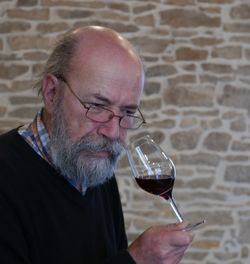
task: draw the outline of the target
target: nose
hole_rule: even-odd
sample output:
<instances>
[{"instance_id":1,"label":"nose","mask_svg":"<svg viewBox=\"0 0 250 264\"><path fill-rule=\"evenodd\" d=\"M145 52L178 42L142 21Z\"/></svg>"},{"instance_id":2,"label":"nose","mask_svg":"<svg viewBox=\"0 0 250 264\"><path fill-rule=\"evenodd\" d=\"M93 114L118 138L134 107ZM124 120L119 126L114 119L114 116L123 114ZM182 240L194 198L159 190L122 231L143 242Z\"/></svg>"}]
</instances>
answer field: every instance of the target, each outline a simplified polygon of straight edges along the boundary
<instances>
[{"instance_id":1,"label":"nose","mask_svg":"<svg viewBox=\"0 0 250 264\"><path fill-rule=\"evenodd\" d=\"M99 135L101 135L107 137L111 139L120 139L120 130L123 128L120 128L119 123L120 122L118 117L116 116L115 115L112 119L105 123L101 123L97 131Z\"/></svg>"}]
</instances>

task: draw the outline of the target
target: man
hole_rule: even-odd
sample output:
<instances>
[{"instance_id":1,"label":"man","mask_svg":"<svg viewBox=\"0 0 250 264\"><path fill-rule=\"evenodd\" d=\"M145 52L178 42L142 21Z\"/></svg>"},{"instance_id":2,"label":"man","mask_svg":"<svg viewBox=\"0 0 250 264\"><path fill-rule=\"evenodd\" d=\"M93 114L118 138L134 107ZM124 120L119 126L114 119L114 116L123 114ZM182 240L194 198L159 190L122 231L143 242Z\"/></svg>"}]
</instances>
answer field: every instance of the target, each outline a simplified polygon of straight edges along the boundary
<instances>
[{"instance_id":1,"label":"man","mask_svg":"<svg viewBox=\"0 0 250 264\"><path fill-rule=\"evenodd\" d=\"M120 35L110 29L93 26L79 28L67 34L56 47L46 64L44 73L39 83L44 103L44 107L31 124L15 129L0 137L0 263L22 264L54 263L71 263L75 264L92 263L164 263L173 264L179 262L192 239L192 235L185 230L187 223L152 227L147 230L127 248L123 217L116 181L113 174L117 158L121 152L127 130L137 128L145 121L138 107L144 81L144 75L141 61L129 43Z\"/></svg>"}]
</instances>

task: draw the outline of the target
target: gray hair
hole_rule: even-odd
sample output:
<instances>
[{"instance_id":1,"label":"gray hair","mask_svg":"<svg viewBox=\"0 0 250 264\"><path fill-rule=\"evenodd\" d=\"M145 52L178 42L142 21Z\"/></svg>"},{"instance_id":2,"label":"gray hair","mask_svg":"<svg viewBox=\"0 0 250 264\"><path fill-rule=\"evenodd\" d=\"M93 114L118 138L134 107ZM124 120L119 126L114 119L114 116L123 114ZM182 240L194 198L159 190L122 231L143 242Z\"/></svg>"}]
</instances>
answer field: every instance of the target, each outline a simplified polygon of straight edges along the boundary
<instances>
[{"instance_id":1,"label":"gray hair","mask_svg":"<svg viewBox=\"0 0 250 264\"><path fill-rule=\"evenodd\" d=\"M77 39L70 33L73 31L69 31L71 32L65 34L62 38L57 41L55 46L53 50L46 63L43 71L38 78L34 86L34 87L38 89L38 93L41 94L42 92L42 81L44 76L49 73L57 77L62 77L66 75L69 70L70 61L73 56L74 51L77 41Z\"/></svg>"}]
</instances>

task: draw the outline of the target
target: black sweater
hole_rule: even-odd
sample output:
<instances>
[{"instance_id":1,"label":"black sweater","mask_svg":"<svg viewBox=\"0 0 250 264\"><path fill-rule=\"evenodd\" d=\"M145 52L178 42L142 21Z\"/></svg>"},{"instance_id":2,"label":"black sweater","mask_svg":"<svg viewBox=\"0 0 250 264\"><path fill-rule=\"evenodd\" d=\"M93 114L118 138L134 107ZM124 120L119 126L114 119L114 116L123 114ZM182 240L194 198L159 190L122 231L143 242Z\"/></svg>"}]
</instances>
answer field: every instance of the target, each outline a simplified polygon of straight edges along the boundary
<instances>
[{"instance_id":1,"label":"black sweater","mask_svg":"<svg viewBox=\"0 0 250 264\"><path fill-rule=\"evenodd\" d=\"M51 166L44 160L18 135L17 130L13 130L0 136L0 264L71 264L120 263L129 264L135 263L126 250L127 242L121 205L116 181L114 177L109 181L101 186L88 190L83 197L75 188Z\"/></svg>"}]
</instances>

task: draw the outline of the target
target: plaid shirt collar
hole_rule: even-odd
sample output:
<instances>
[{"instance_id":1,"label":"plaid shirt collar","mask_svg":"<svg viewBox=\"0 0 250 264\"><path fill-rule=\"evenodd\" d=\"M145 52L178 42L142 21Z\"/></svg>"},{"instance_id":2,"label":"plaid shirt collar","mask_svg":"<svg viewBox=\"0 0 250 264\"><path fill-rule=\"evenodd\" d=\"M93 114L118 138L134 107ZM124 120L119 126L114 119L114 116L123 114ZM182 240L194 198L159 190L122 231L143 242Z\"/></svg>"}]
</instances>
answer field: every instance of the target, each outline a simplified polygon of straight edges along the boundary
<instances>
[{"instance_id":1,"label":"plaid shirt collar","mask_svg":"<svg viewBox=\"0 0 250 264\"><path fill-rule=\"evenodd\" d=\"M36 152L38 154L48 162L52 165L51 159L49 153L49 136L43 122L41 118L42 116L42 108L37 114L34 119L32 123L23 126L19 128L18 132L24 139Z\"/></svg>"}]
</instances>

